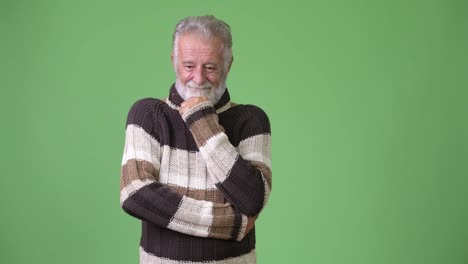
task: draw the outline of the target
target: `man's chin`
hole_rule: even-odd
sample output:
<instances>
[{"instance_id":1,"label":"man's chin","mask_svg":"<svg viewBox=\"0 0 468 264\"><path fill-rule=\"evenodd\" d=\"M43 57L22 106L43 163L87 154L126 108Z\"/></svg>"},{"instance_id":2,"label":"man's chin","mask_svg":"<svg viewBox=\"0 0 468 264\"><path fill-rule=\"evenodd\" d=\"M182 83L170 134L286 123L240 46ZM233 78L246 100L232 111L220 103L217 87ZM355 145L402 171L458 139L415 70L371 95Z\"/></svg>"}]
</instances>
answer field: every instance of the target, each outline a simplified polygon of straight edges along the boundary
<instances>
[{"instance_id":1,"label":"man's chin","mask_svg":"<svg viewBox=\"0 0 468 264\"><path fill-rule=\"evenodd\" d=\"M224 92L226 88L216 87L212 87L208 89L196 89L188 87L179 83L176 83L176 88L180 96L185 100L186 100L192 97L199 97L204 96L208 97L208 100L215 104L218 102Z\"/></svg>"},{"instance_id":2,"label":"man's chin","mask_svg":"<svg viewBox=\"0 0 468 264\"><path fill-rule=\"evenodd\" d=\"M208 99L212 100L213 95L212 97L213 92L210 90L201 90L203 91L198 91L188 92L185 94L187 99L193 97L200 97L204 96L208 97Z\"/></svg>"}]
</instances>

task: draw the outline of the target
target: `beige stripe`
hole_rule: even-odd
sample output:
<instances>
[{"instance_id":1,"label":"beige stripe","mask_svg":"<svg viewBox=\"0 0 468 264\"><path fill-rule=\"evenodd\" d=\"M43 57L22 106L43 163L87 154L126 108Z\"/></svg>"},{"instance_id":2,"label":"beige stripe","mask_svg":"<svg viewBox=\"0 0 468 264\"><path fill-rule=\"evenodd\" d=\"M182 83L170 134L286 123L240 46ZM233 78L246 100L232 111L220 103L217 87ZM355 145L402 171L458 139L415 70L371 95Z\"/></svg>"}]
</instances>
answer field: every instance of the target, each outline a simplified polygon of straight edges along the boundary
<instances>
[{"instance_id":1,"label":"beige stripe","mask_svg":"<svg viewBox=\"0 0 468 264\"><path fill-rule=\"evenodd\" d=\"M206 141L215 135L219 133L224 132L224 128L218 123L218 116L214 114L210 114L194 122L190 128L191 131L194 136L196 142L199 147L205 145Z\"/></svg>"},{"instance_id":2,"label":"beige stripe","mask_svg":"<svg viewBox=\"0 0 468 264\"><path fill-rule=\"evenodd\" d=\"M272 186L272 174L271 169L264 164L264 163L256 161L249 161L256 169L260 171L268 183L270 190Z\"/></svg>"},{"instance_id":3,"label":"beige stripe","mask_svg":"<svg viewBox=\"0 0 468 264\"><path fill-rule=\"evenodd\" d=\"M256 264L256 253L255 249L248 253L244 255L237 257L227 259L223 260L213 261L205 261L201 262L183 261L173 260L165 258L161 258L152 254L145 252L143 248L140 246L139 253L140 264L240 264L238 263L247 264Z\"/></svg>"},{"instance_id":4,"label":"beige stripe","mask_svg":"<svg viewBox=\"0 0 468 264\"><path fill-rule=\"evenodd\" d=\"M190 189L188 188L170 184L169 183L168 187L181 195L189 197L195 199L199 200L203 200L216 203L226 203L225 199L219 190L215 189L200 190L198 189Z\"/></svg>"},{"instance_id":5,"label":"beige stripe","mask_svg":"<svg viewBox=\"0 0 468 264\"><path fill-rule=\"evenodd\" d=\"M217 207L213 208L213 213L214 217L212 226L209 231L209 237L217 237L224 235L224 239L230 239L235 218L235 213L232 206L227 207Z\"/></svg>"},{"instance_id":6,"label":"beige stripe","mask_svg":"<svg viewBox=\"0 0 468 264\"><path fill-rule=\"evenodd\" d=\"M159 177L158 178L158 173L154 167L152 163L142 160L137 160L133 159L127 161L125 165L121 167L121 174L120 189L121 191L126 187L132 182L136 180L145 181L157 181Z\"/></svg>"}]
</instances>

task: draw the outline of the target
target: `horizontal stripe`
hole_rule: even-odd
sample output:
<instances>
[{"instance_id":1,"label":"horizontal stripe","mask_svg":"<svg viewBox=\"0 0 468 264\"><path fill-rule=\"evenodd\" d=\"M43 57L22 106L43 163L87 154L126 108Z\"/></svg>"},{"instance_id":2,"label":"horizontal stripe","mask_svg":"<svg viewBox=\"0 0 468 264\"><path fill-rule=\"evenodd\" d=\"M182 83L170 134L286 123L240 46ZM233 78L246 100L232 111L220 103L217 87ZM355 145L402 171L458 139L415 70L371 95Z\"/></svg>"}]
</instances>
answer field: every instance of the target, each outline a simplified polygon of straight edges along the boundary
<instances>
[{"instance_id":1,"label":"horizontal stripe","mask_svg":"<svg viewBox=\"0 0 468 264\"><path fill-rule=\"evenodd\" d=\"M179 208L183 197L157 182L153 182L142 187L132 194L123 202L122 207L127 213L140 219L145 220L160 226L166 227L170 222L170 221Z\"/></svg>"},{"instance_id":2,"label":"horizontal stripe","mask_svg":"<svg viewBox=\"0 0 468 264\"><path fill-rule=\"evenodd\" d=\"M244 237L242 241L215 239L205 238L188 235L165 228L147 221L142 221L142 235L140 239L140 245L144 251L156 256L163 258L184 261L190 261L197 262L223 260L228 258L237 257L248 253L255 248L255 228Z\"/></svg>"},{"instance_id":3,"label":"horizontal stripe","mask_svg":"<svg viewBox=\"0 0 468 264\"><path fill-rule=\"evenodd\" d=\"M153 130L154 114L157 107L165 103L157 99L151 98L144 98L135 102L132 106L129 112L128 112L126 125L132 124L142 128L149 133Z\"/></svg>"},{"instance_id":4,"label":"horizontal stripe","mask_svg":"<svg viewBox=\"0 0 468 264\"><path fill-rule=\"evenodd\" d=\"M235 217L233 215L235 214L234 212L234 208L230 206L225 206L227 207L217 207L213 209L213 213L215 216L213 219L213 225L210 229L210 237L224 236L225 239L228 239L233 238L232 234L233 232L233 228ZM223 216L225 215L231 215L234 217L227 218L225 217L223 218L218 216Z\"/></svg>"},{"instance_id":5,"label":"horizontal stripe","mask_svg":"<svg viewBox=\"0 0 468 264\"><path fill-rule=\"evenodd\" d=\"M199 147L204 145L210 138L219 133L224 132L224 128L219 125L217 115L213 114L208 115L203 117L195 121L191 124L190 129L196 142Z\"/></svg>"},{"instance_id":6,"label":"horizontal stripe","mask_svg":"<svg viewBox=\"0 0 468 264\"><path fill-rule=\"evenodd\" d=\"M158 181L158 171L154 168L153 164L147 161L141 160L137 160L134 159L127 161L127 163L121 167L121 189L128 185L131 182L135 180L140 180L144 181L148 180L153 181Z\"/></svg>"},{"instance_id":7,"label":"horizontal stripe","mask_svg":"<svg viewBox=\"0 0 468 264\"><path fill-rule=\"evenodd\" d=\"M200 151L204 159L209 170L210 174L216 177L217 181L222 182L226 179L232 167L238 158L238 154L235 148L232 146L227 137L225 133L220 133L210 138L206 143L206 144L200 147Z\"/></svg>"},{"instance_id":8,"label":"horizontal stripe","mask_svg":"<svg viewBox=\"0 0 468 264\"><path fill-rule=\"evenodd\" d=\"M271 167L271 135L269 134L261 134L254 136L250 137L243 140L239 143L238 150L240 154L244 159L252 161L257 161L265 164L266 166Z\"/></svg>"},{"instance_id":9,"label":"horizontal stripe","mask_svg":"<svg viewBox=\"0 0 468 264\"><path fill-rule=\"evenodd\" d=\"M120 196L120 200L121 206L128 198L128 197L140 189L154 182L154 180L134 180L121 189Z\"/></svg>"},{"instance_id":10,"label":"horizontal stripe","mask_svg":"<svg viewBox=\"0 0 468 264\"><path fill-rule=\"evenodd\" d=\"M245 215L252 216L259 214L264 203L265 189L265 184L264 179L259 171L249 162L240 157L238 159L234 164L226 180L217 184L218 189L225 195L226 199L230 202Z\"/></svg>"},{"instance_id":11,"label":"horizontal stripe","mask_svg":"<svg viewBox=\"0 0 468 264\"><path fill-rule=\"evenodd\" d=\"M215 179L208 174L207 170L207 166L200 152L191 152L184 150L171 148L163 145L161 165L159 174L160 182L164 184L177 186L186 188L203 190L210 189L216 189L215 183Z\"/></svg>"},{"instance_id":12,"label":"horizontal stripe","mask_svg":"<svg viewBox=\"0 0 468 264\"><path fill-rule=\"evenodd\" d=\"M161 258L146 252L141 246L140 249L140 264L241 264L239 263L246 264L256 264L256 252L253 248L249 253L236 257L229 258L224 260L206 261L194 262L196 261L187 261L173 260L165 258Z\"/></svg>"},{"instance_id":13,"label":"horizontal stripe","mask_svg":"<svg viewBox=\"0 0 468 264\"><path fill-rule=\"evenodd\" d=\"M213 203L205 201L196 200L188 197L183 197L179 207L174 216L169 223L168 228L187 234L204 237L208 237L208 233L209 227L213 221L213 217L212 213Z\"/></svg>"},{"instance_id":14,"label":"horizontal stripe","mask_svg":"<svg viewBox=\"0 0 468 264\"><path fill-rule=\"evenodd\" d=\"M161 147L159 142L145 131L144 129L135 125L129 124L126 129L124 152L122 160L122 165L126 165L127 161L132 159L143 160L150 162L153 164L156 170L159 170L160 165L159 161L161 157Z\"/></svg>"},{"instance_id":15,"label":"horizontal stripe","mask_svg":"<svg viewBox=\"0 0 468 264\"><path fill-rule=\"evenodd\" d=\"M225 203L226 201L225 199L219 190L215 189L207 189L203 190L186 188L187 187L182 187L174 185L167 185L167 186L181 195L189 197L195 199L199 200L203 200L211 202L221 203Z\"/></svg>"},{"instance_id":16,"label":"horizontal stripe","mask_svg":"<svg viewBox=\"0 0 468 264\"><path fill-rule=\"evenodd\" d=\"M180 108L179 106L173 103L169 100L169 99L168 97L165 101L168 106L173 109L178 111Z\"/></svg>"},{"instance_id":17,"label":"horizontal stripe","mask_svg":"<svg viewBox=\"0 0 468 264\"><path fill-rule=\"evenodd\" d=\"M232 107L236 105L237 104L230 102L228 102L222 106L220 106L220 107L216 109L216 113L219 114L226 111ZM219 106L219 103L218 104Z\"/></svg>"},{"instance_id":18,"label":"horizontal stripe","mask_svg":"<svg viewBox=\"0 0 468 264\"><path fill-rule=\"evenodd\" d=\"M191 127L194 122L207 116L212 115L216 116L216 122L217 120L217 116L214 108L212 107L205 107L203 108L193 112L191 115L187 116L184 120L188 127Z\"/></svg>"},{"instance_id":19,"label":"horizontal stripe","mask_svg":"<svg viewBox=\"0 0 468 264\"><path fill-rule=\"evenodd\" d=\"M186 120L190 118L190 116L197 112L207 108L213 108L213 105L211 101L204 101L194 106L182 114L182 117L184 121L188 121Z\"/></svg>"}]
</instances>

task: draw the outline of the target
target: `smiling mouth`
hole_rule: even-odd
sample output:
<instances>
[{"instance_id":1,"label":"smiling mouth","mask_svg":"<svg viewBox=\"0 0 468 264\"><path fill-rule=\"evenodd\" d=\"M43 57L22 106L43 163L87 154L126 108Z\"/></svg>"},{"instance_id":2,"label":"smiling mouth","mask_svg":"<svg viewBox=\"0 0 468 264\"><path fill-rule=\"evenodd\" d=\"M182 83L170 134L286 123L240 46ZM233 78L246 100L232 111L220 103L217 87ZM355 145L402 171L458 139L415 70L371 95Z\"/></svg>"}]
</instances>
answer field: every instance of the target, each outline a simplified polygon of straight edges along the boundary
<instances>
[{"instance_id":1,"label":"smiling mouth","mask_svg":"<svg viewBox=\"0 0 468 264\"><path fill-rule=\"evenodd\" d=\"M190 89L199 90L209 90L213 87L204 87L200 88L196 87L190 87Z\"/></svg>"}]
</instances>

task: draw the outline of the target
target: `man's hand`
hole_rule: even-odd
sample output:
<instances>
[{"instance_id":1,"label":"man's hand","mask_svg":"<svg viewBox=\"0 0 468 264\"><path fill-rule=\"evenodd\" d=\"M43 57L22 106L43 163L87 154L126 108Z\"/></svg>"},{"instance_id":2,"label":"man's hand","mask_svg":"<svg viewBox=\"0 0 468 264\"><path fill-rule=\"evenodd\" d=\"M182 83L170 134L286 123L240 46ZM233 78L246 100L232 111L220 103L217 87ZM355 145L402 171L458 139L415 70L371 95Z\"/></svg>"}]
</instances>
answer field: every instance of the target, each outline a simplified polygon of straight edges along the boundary
<instances>
[{"instance_id":1,"label":"man's hand","mask_svg":"<svg viewBox=\"0 0 468 264\"><path fill-rule=\"evenodd\" d=\"M202 97L192 97L188 99L182 103L180 108L179 109L179 113L182 115L192 107L200 103L204 102L208 100L208 97L204 96L200 96Z\"/></svg>"},{"instance_id":2,"label":"man's hand","mask_svg":"<svg viewBox=\"0 0 468 264\"><path fill-rule=\"evenodd\" d=\"M256 216L250 217L249 215L248 220L248 221L246 229L245 234L248 234L254 226L255 224L256 218L257 220L258 215Z\"/></svg>"}]
</instances>

